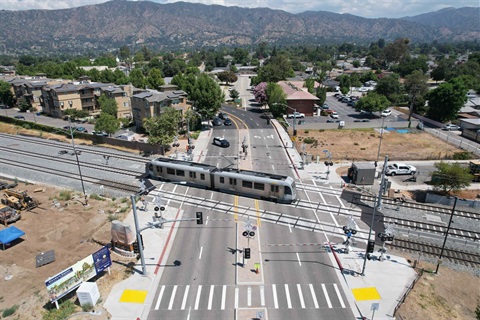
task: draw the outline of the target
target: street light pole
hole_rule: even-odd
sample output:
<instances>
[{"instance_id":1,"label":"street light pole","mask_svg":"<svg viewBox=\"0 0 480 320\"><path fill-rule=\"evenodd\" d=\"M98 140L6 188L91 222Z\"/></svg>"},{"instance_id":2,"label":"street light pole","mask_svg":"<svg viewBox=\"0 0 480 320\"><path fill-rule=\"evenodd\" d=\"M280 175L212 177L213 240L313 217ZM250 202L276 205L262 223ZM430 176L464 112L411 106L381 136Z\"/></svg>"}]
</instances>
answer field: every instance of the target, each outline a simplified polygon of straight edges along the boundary
<instances>
[{"instance_id":1,"label":"street light pole","mask_svg":"<svg viewBox=\"0 0 480 320\"><path fill-rule=\"evenodd\" d=\"M458 198L458 197L455 196L454 199L454 204L451 213L449 221L446 232L445 231L445 236L441 250L437 264L435 274L438 274L439 267L441 263L443 255L447 240L448 235L451 225L457 202Z\"/></svg>"},{"instance_id":2,"label":"street light pole","mask_svg":"<svg viewBox=\"0 0 480 320\"><path fill-rule=\"evenodd\" d=\"M139 227L139 225L136 208L136 195L131 195L132 209L134 220L136 232L136 238L139 250L141 260L142 268L142 275L145 276L147 275L146 266L144 256L144 252L142 243L141 238L141 231Z\"/></svg>"},{"instance_id":3,"label":"street light pole","mask_svg":"<svg viewBox=\"0 0 480 320\"><path fill-rule=\"evenodd\" d=\"M88 205L88 201L87 196L85 189L83 178L80 165L78 155L75 146L73 130L72 124L70 119L69 121L70 135L71 135L73 151L76 158L77 165L79 173L82 189L84 195L85 203L84 205L86 206Z\"/></svg>"},{"instance_id":4,"label":"street light pole","mask_svg":"<svg viewBox=\"0 0 480 320\"><path fill-rule=\"evenodd\" d=\"M377 207L380 209L382 205L382 197L383 191L385 186L383 185L386 183L385 179L386 171L388 164L388 155L385 155L384 165L382 170L382 174L380 186L378 202L377 203Z\"/></svg>"},{"instance_id":5,"label":"street light pole","mask_svg":"<svg viewBox=\"0 0 480 320\"><path fill-rule=\"evenodd\" d=\"M383 138L384 124L385 117L382 117L382 121L381 130L380 139L377 155L376 163L378 163L379 159L381 146Z\"/></svg>"}]
</instances>

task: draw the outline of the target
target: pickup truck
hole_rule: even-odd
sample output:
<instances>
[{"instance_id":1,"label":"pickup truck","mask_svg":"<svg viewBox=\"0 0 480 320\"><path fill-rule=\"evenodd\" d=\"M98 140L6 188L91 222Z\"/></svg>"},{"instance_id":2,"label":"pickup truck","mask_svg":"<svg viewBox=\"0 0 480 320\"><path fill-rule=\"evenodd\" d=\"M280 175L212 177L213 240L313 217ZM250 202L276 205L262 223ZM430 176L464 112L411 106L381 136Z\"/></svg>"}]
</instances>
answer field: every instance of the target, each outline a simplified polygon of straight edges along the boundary
<instances>
[{"instance_id":1,"label":"pickup truck","mask_svg":"<svg viewBox=\"0 0 480 320\"><path fill-rule=\"evenodd\" d=\"M413 175L416 173L417 169L413 166L401 163L394 163L390 165L389 164L386 170L386 175L394 176L397 175Z\"/></svg>"},{"instance_id":2,"label":"pickup truck","mask_svg":"<svg viewBox=\"0 0 480 320\"><path fill-rule=\"evenodd\" d=\"M288 113L287 118L304 118L305 116L305 114L304 113L294 112L296 113L289 114Z\"/></svg>"}]
</instances>

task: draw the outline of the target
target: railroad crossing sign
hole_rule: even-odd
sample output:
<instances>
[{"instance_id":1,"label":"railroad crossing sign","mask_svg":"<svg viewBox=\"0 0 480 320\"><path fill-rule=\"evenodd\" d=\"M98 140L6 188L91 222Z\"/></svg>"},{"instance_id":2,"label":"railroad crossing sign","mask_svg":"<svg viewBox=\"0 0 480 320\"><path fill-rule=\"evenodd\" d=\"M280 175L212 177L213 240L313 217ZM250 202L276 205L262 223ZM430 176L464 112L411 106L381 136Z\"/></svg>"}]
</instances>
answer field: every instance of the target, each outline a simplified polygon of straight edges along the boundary
<instances>
[{"instance_id":1,"label":"railroad crossing sign","mask_svg":"<svg viewBox=\"0 0 480 320\"><path fill-rule=\"evenodd\" d=\"M253 222L249 219L247 219L246 222L245 227L245 231L243 232L242 233L243 236L248 237L253 237L255 234L255 230L256 232L257 227L252 225L251 222Z\"/></svg>"}]
</instances>

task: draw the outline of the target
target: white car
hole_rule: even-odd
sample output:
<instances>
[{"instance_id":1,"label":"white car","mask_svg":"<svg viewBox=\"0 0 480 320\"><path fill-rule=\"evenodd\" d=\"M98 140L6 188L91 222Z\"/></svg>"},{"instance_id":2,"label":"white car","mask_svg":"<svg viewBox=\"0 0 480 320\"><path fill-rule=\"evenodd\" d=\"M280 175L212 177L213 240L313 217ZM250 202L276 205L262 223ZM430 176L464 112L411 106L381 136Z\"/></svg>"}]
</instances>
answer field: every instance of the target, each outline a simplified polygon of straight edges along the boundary
<instances>
[{"instance_id":1,"label":"white car","mask_svg":"<svg viewBox=\"0 0 480 320\"><path fill-rule=\"evenodd\" d=\"M448 131L456 131L461 130L461 127L460 127L456 125L450 124L445 125L442 129Z\"/></svg>"},{"instance_id":2,"label":"white car","mask_svg":"<svg viewBox=\"0 0 480 320\"><path fill-rule=\"evenodd\" d=\"M397 175L414 175L417 171L416 167L402 163L394 163L392 164L387 166L386 173L386 175L394 176Z\"/></svg>"},{"instance_id":3,"label":"white car","mask_svg":"<svg viewBox=\"0 0 480 320\"><path fill-rule=\"evenodd\" d=\"M390 115L391 115L392 111L389 109L385 109L387 110L382 111L381 115L382 117L386 117Z\"/></svg>"},{"instance_id":4,"label":"white car","mask_svg":"<svg viewBox=\"0 0 480 320\"><path fill-rule=\"evenodd\" d=\"M339 116L337 112L334 112L330 114L330 117L333 119L339 119Z\"/></svg>"},{"instance_id":5,"label":"white car","mask_svg":"<svg viewBox=\"0 0 480 320\"><path fill-rule=\"evenodd\" d=\"M287 118L305 118L305 114L304 113L294 112L296 113L289 114L288 113Z\"/></svg>"}]
</instances>

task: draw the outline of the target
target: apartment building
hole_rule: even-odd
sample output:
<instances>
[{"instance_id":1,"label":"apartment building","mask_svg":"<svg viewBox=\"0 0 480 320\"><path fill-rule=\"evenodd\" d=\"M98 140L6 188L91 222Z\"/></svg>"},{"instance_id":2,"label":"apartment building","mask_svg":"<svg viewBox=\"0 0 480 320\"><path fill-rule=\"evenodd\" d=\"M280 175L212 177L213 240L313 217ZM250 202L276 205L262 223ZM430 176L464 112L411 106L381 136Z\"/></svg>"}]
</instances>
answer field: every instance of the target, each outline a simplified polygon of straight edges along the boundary
<instances>
[{"instance_id":1,"label":"apartment building","mask_svg":"<svg viewBox=\"0 0 480 320\"><path fill-rule=\"evenodd\" d=\"M39 75L34 77L29 77L15 78L9 81L12 86L14 96L17 100L22 97L26 98L34 109L41 112L43 108L41 102L41 92L42 88L46 86L60 83L65 80L56 80L47 78L43 75Z\"/></svg>"},{"instance_id":2,"label":"apartment building","mask_svg":"<svg viewBox=\"0 0 480 320\"><path fill-rule=\"evenodd\" d=\"M118 109L117 118L132 118L131 97L136 94L143 92L143 89L136 88L132 85L112 85L114 86L102 87L102 92L109 98L116 100Z\"/></svg>"},{"instance_id":3,"label":"apartment building","mask_svg":"<svg viewBox=\"0 0 480 320\"><path fill-rule=\"evenodd\" d=\"M154 90L147 90L132 96L131 100L132 106L133 120L137 129L141 129L143 126L143 119L147 118L160 116L164 108L170 106L179 111L183 118L186 112L190 107L187 103L187 93L181 90L165 91L162 92Z\"/></svg>"}]
</instances>

